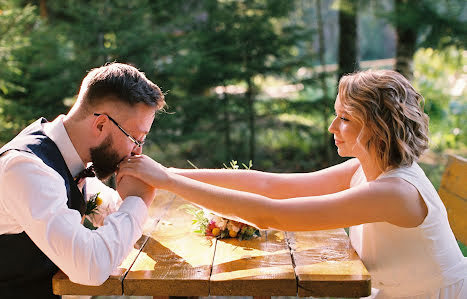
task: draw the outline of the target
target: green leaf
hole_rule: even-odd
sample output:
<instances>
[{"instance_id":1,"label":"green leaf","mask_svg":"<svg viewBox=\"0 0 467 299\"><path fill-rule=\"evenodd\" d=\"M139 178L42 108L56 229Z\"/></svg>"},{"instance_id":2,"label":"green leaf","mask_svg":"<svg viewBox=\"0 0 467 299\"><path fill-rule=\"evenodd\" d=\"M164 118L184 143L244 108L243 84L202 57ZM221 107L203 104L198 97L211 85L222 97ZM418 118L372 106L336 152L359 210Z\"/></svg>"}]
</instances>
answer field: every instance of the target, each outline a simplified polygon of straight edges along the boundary
<instances>
[{"instance_id":1,"label":"green leaf","mask_svg":"<svg viewBox=\"0 0 467 299\"><path fill-rule=\"evenodd\" d=\"M85 217L83 223L83 225L87 228L91 230L95 230L97 229L87 217Z\"/></svg>"}]
</instances>

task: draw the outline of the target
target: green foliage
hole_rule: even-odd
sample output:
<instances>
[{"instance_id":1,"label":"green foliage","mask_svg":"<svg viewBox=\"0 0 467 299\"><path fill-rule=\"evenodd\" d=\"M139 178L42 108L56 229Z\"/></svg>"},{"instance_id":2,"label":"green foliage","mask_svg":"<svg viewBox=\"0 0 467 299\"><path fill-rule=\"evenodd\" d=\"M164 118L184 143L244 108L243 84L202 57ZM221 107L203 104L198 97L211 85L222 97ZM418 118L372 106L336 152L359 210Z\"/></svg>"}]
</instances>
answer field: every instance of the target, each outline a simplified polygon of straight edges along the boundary
<instances>
[{"instance_id":1,"label":"green foliage","mask_svg":"<svg viewBox=\"0 0 467 299\"><path fill-rule=\"evenodd\" d=\"M186 204L179 207L179 209L181 209L193 216L192 222L193 228L195 233L204 234L206 231L209 221L205 216L205 214L203 210L194 206L190 204Z\"/></svg>"},{"instance_id":2,"label":"green foliage","mask_svg":"<svg viewBox=\"0 0 467 299\"><path fill-rule=\"evenodd\" d=\"M466 256L467 258L467 246L462 243L459 241L458 240L458 244L465 258Z\"/></svg>"},{"instance_id":3,"label":"green foliage","mask_svg":"<svg viewBox=\"0 0 467 299\"><path fill-rule=\"evenodd\" d=\"M15 2L2 0L0 3L0 140L5 142L12 138L25 125L24 118L18 117L18 115L28 114L29 109L24 109L20 104L15 101L13 95L17 93L21 93L26 91L26 87L18 79L23 76L21 57L17 55L18 51L29 48L31 44L29 33L34 25L39 21L36 14L35 7L30 5L23 7L17 6Z\"/></svg>"},{"instance_id":4,"label":"green foliage","mask_svg":"<svg viewBox=\"0 0 467 299\"><path fill-rule=\"evenodd\" d=\"M419 164L434 187L438 190L441 182L442 175L444 171L445 166L445 162L443 158L438 161L440 163L438 164L432 164L421 162Z\"/></svg>"},{"instance_id":5,"label":"green foliage","mask_svg":"<svg viewBox=\"0 0 467 299\"><path fill-rule=\"evenodd\" d=\"M223 165L226 170L227 169L239 169L239 166L237 161L235 160L233 160L229 162L230 166L227 166L224 162ZM248 165L245 165L243 162L242 165L245 170L250 170L253 165L251 160L250 160Z\"/></svg>"},{"instance_id":6,"label":"green foliage","mask_svg":"<svg viewBox=\"0 0 467 299\"><path fill-rule=\"evenodd\" d=\"M91 221L87 218L84 218L83 225L87 228L91 230L95 230L98 228L96 227L95 227Z\"/></svg>"},{"instance_id":7,"label":"green foliage","mask_svg":"<svg viewBox=\"0 0 467 299\"><path fill-rule=\"evenodd\" d=\"M414 85L425 98L425 111L430 117L431 147L436 150L441 151L447 148L462 149L466 147L467 143L467 121L465 117L467 113L467 90L465 87L465 75L463 69L467 62L467 57L464 50L453 47L449 47L443 50L435 50L430 48L418 50L414 58L415 74Z\"/></svg>"},{"instance_id":8,"label":"green foliage","mask_svg":"<svg viewBox=\"0 0 467 299\"><path fill-rule=\"evenodd\" d=\"M239 240L249 240L256 237L260 237L261 235L260 231L256 228L251 226L243 226L239 233Z\"/></svg>"},{"instance_id":9,"label":"green foliage","mask_svg":"<svg viewBox=\"0 0 467 299\"><path fill-rule=\"evenodd\" d=\"M456 46L464 49L467 41L466 37L467 33L465 23L465 0L459 0L442 1L434 0L420 0L418 1L400 1L400 10L396 14L391 10L385 12L386 17L394 24L398 24L401 28L409 28L413 30L418 34L417 43L418 47L429 48L427 47L438 48L443 48L451 46Z\"/></svg>"},{"instance_id":10,"label":"green foliage","mask_svg":"<svg viewBox=\"0 0 467 299\"><path fill-rule=\"evenodd\" d=\"M39 1L0 0L0 143L8 141L32 120L44 116L50 120L67 111L74 100L86 71L110 61L128 62L141 69L167 93L170 114L158 114L144 151L164 164L185 167L187 159L205 167L216 167L233 158L242 161L251 160L249 139L253 117L256 145L255 169L278 171L309 171L342 161L336 155L327 127L337 82L332 71L326 74L327 91L323 93L319 74L316 70L316 6L309 0L284 1L280 0L227 1L223 0L95 1L76 0L46 1L46 16L39 16ZM463 54L462 30L458 23L460 12L458 0L438 3L433 0L423 0L419 11L411 6L404 17L409 26L416 26L421 34L419 45L439 46L438 39L446 51L420 49L415 58L415 83L426 99L426 109L431 118L432 145L437 149L462 148L466 145L465 121L461 116L465 114L465 89L458 95L453 95L454 83L462 79L461 66L466 64ZM392 1L364 1L359 12L361 58L390 58L394 51L393 32L382 15L391 12L390 21L394 20ZM335 63L337 46L335 42L337 17L336 1L322 1L326 49L325 63ZM303 89L292 96L283 97L264 91L269 77L283 84L303 84ZM445 48L450 43L457 44L458 48ZM255 102L248 107L248 94ZM309 75L298 75L298 68Z\"/></svg>"}]
</instances>

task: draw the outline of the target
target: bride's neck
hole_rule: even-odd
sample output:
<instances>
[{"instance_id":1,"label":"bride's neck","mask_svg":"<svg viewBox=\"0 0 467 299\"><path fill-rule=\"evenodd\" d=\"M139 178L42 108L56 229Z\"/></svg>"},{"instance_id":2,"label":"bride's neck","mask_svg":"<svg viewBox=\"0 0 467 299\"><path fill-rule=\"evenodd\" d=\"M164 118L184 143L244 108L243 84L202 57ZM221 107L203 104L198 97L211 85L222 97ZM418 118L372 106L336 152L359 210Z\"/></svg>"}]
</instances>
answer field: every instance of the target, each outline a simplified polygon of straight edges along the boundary
<instances>
[{"instance_id":1,"label":"bride's neck","mask_svg":"<svg viewBox=\"0 0 467 299\"><path fill-rule=\"evenodd\" d=\"M368 182L376 180L383 172L377 160L378 159L375 159L373 155L369 154L363 158L359 158L360 163L362 167L364 173Z\"/></svg>"}]
</instances>

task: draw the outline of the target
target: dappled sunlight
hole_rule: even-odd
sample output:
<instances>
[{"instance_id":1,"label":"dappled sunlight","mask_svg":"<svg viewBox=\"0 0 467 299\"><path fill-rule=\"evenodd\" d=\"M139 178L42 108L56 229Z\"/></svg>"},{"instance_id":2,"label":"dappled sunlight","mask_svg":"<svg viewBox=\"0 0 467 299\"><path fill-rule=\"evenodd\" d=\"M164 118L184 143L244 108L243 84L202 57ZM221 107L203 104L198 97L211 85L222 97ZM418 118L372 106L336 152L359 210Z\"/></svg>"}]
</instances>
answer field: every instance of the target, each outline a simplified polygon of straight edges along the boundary
<instances>
[{"instance_id":1,"label":"dappled sunlight","mask_svg":"<svg viewBox=\"0 0 467 299\"><path fill-rule=\"evenodd\" d=\"M360 260L346 260L338 261L332 260L330 261L326 261L304 265L298 266L295 268L297 273L303 275L350 275L354 273L361 273L361 275L370 275L366 269L363 264Z\"/></svg>"},{"instance_id":2,"label":"dappled sunlight","mask_svg":"<svg viewBox=\"0 0 467 299\"><path fill-rule=\"evenodd\" d=\"M216 253L216 263L218 264L230 262L243 259L250 259L256 257L274 256L288 253L288 249L282 247L278 247L277 250L272 250L268 247L267 250L263 250L244 246L239 246L236 244L231 244L224 242L223 246L218 246Z\"/></svg>"},{"instance_id":3,"label":"dappled sunlight","mask_svg":"<svg viewBox=\"0 0 467 299\"><path fill-rule=\"evenodd\" d=\"M116 274L121 272L122 269L126 270L130 268L137 256L139 252L140 251L132 247L132 249L129 254L124 260L118 268L114 270L112 274L110 275L116 275Z\"/></svg>"},{"instance_id":4,"label":"dappled sunlight","mask_svg":"<svg viewBox=\"0 0 467 299\"><path fill-rule=\"evenodd\" d=\"M211 266L212 258L206 258L207 255L212 255L214 250L212 241L201 237L191 235L181 236L177 236L173 238L168 237L168 232L164 239L164 235L157 239L150 238L137 260L134 266L131 270L149 270L156 269L158 263L175 263L176 261L187 266L194 268L202 266Z\"/></svg>"},{"instance_id":5,"label":"dappled sunlight","mask_svg":"<svg viewBox=\"0 0 467 299\"><path fill-rule=\"evenodd\" d=\"M281 274L290 274L293 269L290 265L279 265L281 266L265 267L260 267L249 269L242 269L236 270L217 273L213 273L211 276L211 280L217 280L215 281L225 280L229 280L251 278L255 278L260 279L265 276L281 276Z\"/></svg>"},{"instance_id":6,"label":"dappled sunlight","mask_svg":"<svg viewBox=\"0 0 467 299\"><path fill-rule=\"evenodd\" d=\"M147 253L142 251L138 257L138 263L134 263L136 264L131 268L131 272L132 271L151 270L156 268L156 265L157 263L153 258L149 257Z\"/></svg>"}]
</instances>

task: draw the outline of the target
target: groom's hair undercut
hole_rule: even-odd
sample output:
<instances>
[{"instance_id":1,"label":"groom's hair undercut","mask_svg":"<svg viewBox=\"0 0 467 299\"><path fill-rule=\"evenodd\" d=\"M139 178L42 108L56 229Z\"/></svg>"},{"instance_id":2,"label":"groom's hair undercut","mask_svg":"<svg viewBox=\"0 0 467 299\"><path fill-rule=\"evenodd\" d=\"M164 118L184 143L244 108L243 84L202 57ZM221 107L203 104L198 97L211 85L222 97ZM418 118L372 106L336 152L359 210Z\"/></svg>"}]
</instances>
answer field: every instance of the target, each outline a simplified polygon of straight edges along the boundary
<instances>
[{"instance_id":1,"label":"groom's hair undercut","mask_svg":"<svg viewBox=\"0 0 467 299\"><path fill-rule=\"evenodd\" d=\"M98 68L92 69L83 80L78 97L78 100L87 106L94 107L105 101L110 100L125 103L131 106L139 103L143 103L149 106L154 107L158 110L162 109L165 105L164 95L158 86L146 78L145 74L131 65L119 63L110 63Z\"/></svg>"}]
</instances>

